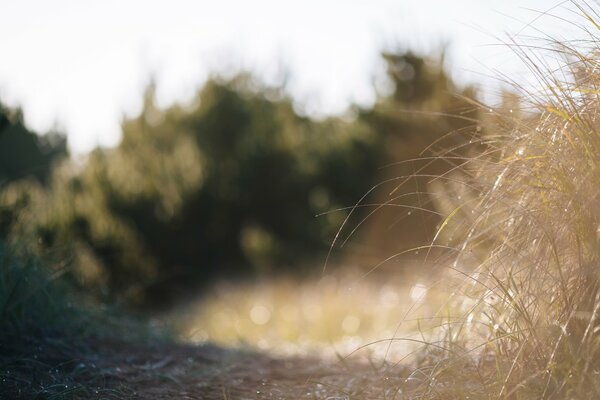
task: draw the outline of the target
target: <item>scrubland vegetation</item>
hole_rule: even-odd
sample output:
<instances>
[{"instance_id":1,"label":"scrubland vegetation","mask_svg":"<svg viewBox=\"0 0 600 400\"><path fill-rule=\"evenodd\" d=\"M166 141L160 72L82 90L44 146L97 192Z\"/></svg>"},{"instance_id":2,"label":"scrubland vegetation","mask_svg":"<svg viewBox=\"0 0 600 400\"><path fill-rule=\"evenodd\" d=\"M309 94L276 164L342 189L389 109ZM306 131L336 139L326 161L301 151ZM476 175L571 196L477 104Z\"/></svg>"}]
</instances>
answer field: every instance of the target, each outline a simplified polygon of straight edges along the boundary
<instances>
[{"instance_id":1,"label":"scrubland vegetation","mask_svg":"<svg viewBox=\"0 0 600 400\"><path fill-rule=\"evenodd\" d=\"M155 105L153 87L148 88L141 114L123 122L121 143L115 148L94 150L83 164L68 161L57 164L44 180L23 181L7 167L8 183L1 198L4 211L2 225L8 238L33 244L31 251L57 253L70 260L74 279L89 290L133 304L155 306L168 302L170 292L179 297L189 282L201 284L220 277L285 272L303 273L311 263L317 271L323 255L351 206L375 184L386 177L413 174L417 161L380 171L381 166L403 159L414 159L431 141L473 122L434 113L441 110L463 112L469 104L453 95L460 92L444 72L440 60L422 58L409 54L385 54L389 69L390 94L383 94L372 109L354 109L355 119L332 117L320 122L298 114L282 88L267 88L245 73L226 81L216 77L203 86L192 103L160 109ZM386 241L387 232L358 242L376 256L387 241L387 252L396 251L397 239L414 244L427 240L439 218L405 217L392 232L403 237ZM397 204L405 207L427 201L416 188L427 185L425 178L418 178L398 194ZM443 162L426 167L430 174L440 173L448 168ZM376 191L367 200L372 203L380 202L384 194ZM366 210L358 210L348 226L359 222ZM4 146L13 146L18 142L5 135ZM452 141L465 140L457 135Z\"/></svg>"},{"instance_id":2,"label":"scrubland vegetation","mask_svg":"<svg viewBox=\"0 0 600 400\"><path fill-rule=\"evenodd\" d=\"M245 73L230 80L215 77L205 84L192 104L158 108L150 85L141 115L123 121L121 143L114 149L97 149L81 164L68 159L60 134L41 140L25 128L18 112L1 109L0 152L20 140L32 160L2 158L0 177L5 179L0 211L1 388L15 397L43 398L101 396L116 398L136 396L127 380L98 383L98 377L114 376L78 363L90 343L107 343L119 331L140 332L131 342L155 336L108 307L148 312L181 301L183 294L204 293L200 306L188 304L177 323L184 338L240 346L247 339L262 348L285 354L329 353L348 365L346 385L337 381L335 389L347 398L474 399L592 399L600 396L599 276L600 248L600 160L598 44L599 17L594 7L579 2L577 23L587 38L574 42L543 40L511 44L537 79L536 89L516 86L496 108L481 105L473 89L456 87L437 60L406 54L385 53L390 87L370 109L353 108L353 118L334 117L317 121L298 113L282 88L267 88ZM349 344L367 353L372 374L392 380L367 382L353 378ZM272 392L251 389L255 398L292 398L299 395L263 382ZM216 382L217 369L203 369L190 360L195 380ZM222 373L238 383L222 382L222 398L229 398L227 387L239 387L244 380L229 370ZM192 377L172 370L167 374L184 392ZM326 398L332 394L322 387L308 392L308 398ZM163 367L174 360L165 354L149 366ZM320 272L325 259L329 269L316 280L306 278ZM344 265L356 265L355 276L344 275ZM180 346L159 350L181 355ZM312 369L313 381L327 381ZM268 288L256 276L272 279ZM379 388L367 394L365 385Z\"/></svg>"}]
</instances>

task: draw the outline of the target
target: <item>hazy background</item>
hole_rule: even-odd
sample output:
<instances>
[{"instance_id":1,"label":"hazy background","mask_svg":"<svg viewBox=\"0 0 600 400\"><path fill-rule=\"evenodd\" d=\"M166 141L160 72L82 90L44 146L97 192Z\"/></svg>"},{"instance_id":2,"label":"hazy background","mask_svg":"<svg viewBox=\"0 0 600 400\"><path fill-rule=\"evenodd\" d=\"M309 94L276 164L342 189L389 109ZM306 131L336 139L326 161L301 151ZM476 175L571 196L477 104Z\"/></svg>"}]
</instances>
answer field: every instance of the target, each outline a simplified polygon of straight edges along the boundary
<instances>
[{"instance_id":1,"label":"hazy background","mask_svg":"<svg viewBox=\"0 0 600 400\"><path fill-rule=\"evenodd\" d=\"M351 102L367 106L375 100L374 86L381 85L383 65L377 54L383 48L396 45L425 55L446 47L446 65L449 75L460 84L482 83L487 89L486 96L493 96L500 84L494 81L492 69L499 69L513 79L525 71L510 50L498 45L497 37L504 39L504 31L515 33L557 3L538 0L523 1L429 0L318 1L288 2L264 0L249 2L239 0L211 1L78 1L4 0L0 17L0 98L9 105L23 106L27 123L35 130L43 132L58 126L68 133L70 148L77 154L88 151L97 145L111 146L119 142L121 116L137 114L142 107L141 94L152 76L157 82L157 102L160 106L191 99L197 86L213 71L251 70L267 82L284 83L299 110L316 116L344 112ZM554 18L539 18L534 25L545 34L561 37L570 33ZM555 7L550 13L570 18L573 14L564 7Z\"/></svg>"},{"instance_id":2,"label":"hazy background","mask_svg":"<svg viewBox=\"0 0 600 400\"><path fill-rule=\"evenodd\" d=\"M434 241L451 249L462 234L452 222L437 236L445 216L472 217L464 203L477 194L452 181L464 160L482 154L486 134L507 131L496 111L505 111L519 121L525 121L510 83L526 84L527 71L507 45L506 30L535 45L540 43L525 36L571 38L573 7L550 8L545 2L488 1L311 1L296 3L268 1L176 2L19 1L2 4L0 19L0 241L28 256L34 255L72 291L92 302L151 313L174 311L184 322L181 331L187 338L231 343L248 342L265 348L275 344L346 343L351 349L363 341L393 335L400 316L417 301L435 307L427 288L447 265L438 247L426 248ZM493 109L477 104L478 99L492 104Z\"/></svg>"}]
</instances>

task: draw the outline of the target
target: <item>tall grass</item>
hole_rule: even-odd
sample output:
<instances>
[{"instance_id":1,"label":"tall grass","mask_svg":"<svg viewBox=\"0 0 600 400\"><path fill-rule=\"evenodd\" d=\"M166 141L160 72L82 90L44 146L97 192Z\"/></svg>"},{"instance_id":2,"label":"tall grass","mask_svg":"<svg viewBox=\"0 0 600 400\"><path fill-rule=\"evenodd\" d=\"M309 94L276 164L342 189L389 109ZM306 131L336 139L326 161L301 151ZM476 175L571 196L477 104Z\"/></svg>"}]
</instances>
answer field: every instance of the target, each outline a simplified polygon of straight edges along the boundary
<instances>
[{"instance_id":1,"label":"tall grass","mask_svg":"<svg viewBox=\"0 0 600 400\"><path fill-rule=\"evenodd\" d=\"M64 263L54 266L48 261L32 255L29 244L25 243L21 249L18 243L8 244L0 240L0 399L34 398L55 399L90 398L128 398L121 388L117 388L94 363L102 360L94 346L104 340L118 339L131 343L163 339L157 331L105 307L101 308L74 289L67 278L69 269Z\"/></svg>"},{"instance_id":2,"label":"tall grass","mask_svg":"<svg viewBox=\"0 0 600 400\"><path fill-rule=\"evenodd\" d=\"M417 398L498 399L588 399L600 397L600 61L600 18L593 7L585 3L573 3L574 8L582 18L569 24L578 26L587 38L573 42L545 40L534 43L528 37L526 45L513 40L509 43L526 63L537 82L538 92L520 86L521 98L528 111L520 114L511 109L504 113L486 108L489 118L495 121L493 129L479 140L480 153L457 163L451 152L448 158L457 164L451 173L437 178L433 186L447 193L446 201L437 201L448 217L442 223L434 245L447 245L449 237L463 236L451 259L450 274L461 281L449 303L452 308L461 312L458 318L448 318L439 330L441 345L413 376L419 383L415 391Z\"/></svg>"},{"instance_id":3,"label":"tall grass","mask_svg":"<svg viewBox=\"0 0 600 400\"><path fill-rule=\"evenodd\" d=\"M64 269L51 269L35 258L4 242L0 243L0 398L70 398L75 395L88 392L87 387L80 382L79 372L65 371L65 366L74 356L74 340L79 339L89 326L85 324L85 314L72 303L62 275Z\"/></svg>"},{"instance_id":4,"label":"tall grass","mask_svg":"<svg viewBox=\"0 0 600 400\"><path fill-rule=\"evenodd\" d=\"M46 266L36 257L28 256L14 246L0 240L0 322L3 328L0 335L14 334L20 336L27 332L53 329L70 324L79 316L79 311L69 299L68 290L62 276L67 269L61 267L52 269Z\"/></svg>"}]
</instances>

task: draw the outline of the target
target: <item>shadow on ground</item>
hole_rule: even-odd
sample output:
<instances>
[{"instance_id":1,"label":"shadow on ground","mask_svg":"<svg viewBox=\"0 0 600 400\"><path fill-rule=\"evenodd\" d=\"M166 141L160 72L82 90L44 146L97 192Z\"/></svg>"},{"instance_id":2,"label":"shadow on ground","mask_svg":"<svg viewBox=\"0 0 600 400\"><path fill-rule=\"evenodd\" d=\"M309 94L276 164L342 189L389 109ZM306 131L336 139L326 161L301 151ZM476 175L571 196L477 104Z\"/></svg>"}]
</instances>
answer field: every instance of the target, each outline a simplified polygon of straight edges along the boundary
<instances>
[{"instance_id":1,"label":"shadow on ground","mask_svg":"<svg viewBox=\"0 0 600 400\"><path fill-rule=\"evenodd\" d=\"M83 345L65 346L63 342L48 338L32 344L32 354L17 360L11 358L10 351L1 353L0 361L4 366L11 365L11 370L4 374L3 391L7 398L28 398L35 390L36 398L115 399L301 399L383 399L402 398L400 389L406 381L408 370L398 366L376 364L352 359L327 362L314 358L278 358L251 351L227 349L211 345L184 345L160 341L143 343L135 343L111 339L87 340ZM32 381L32 369L37 370Z\"/></svg>"}]
</instances>

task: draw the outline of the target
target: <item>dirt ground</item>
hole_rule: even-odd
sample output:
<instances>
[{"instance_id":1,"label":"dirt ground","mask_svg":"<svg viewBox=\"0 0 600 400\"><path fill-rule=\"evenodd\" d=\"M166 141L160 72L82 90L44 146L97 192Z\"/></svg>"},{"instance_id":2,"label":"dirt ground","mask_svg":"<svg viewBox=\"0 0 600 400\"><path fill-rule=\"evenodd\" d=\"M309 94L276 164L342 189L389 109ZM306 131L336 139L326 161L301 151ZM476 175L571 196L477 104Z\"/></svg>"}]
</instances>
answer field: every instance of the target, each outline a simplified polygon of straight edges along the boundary
<instances>
[{"instance_id":1,"label":"dirt ground","mask_svg":"<svg viewBox=\"0 0 600 400\"><path fill-rule=\"evenodd\" d=\"M399 399L410 398L399 389L407 390L407 370L399 366L370 363L366 360L341 360L327 362L315 357L278 358L249 350L227 349L208 344L200 345L176 344L168 341L138 342L110 339L87 340L81 343L73 343L47 338L41 342L37 341L30 344L28 354L12 352L10 348L0 348L0 399L221 399L325 399L329 400L356 399Z\"/></svg>"},{"instance_id":2,"label":"dirt ground","mask_svg":"<svg viewBox=\"0 0 600 400\"><path fill-rule=\"evenodd\" d=\"M128 393L132 398L145 399L356 399L403 399L399 389L407 377L401 367L394 366L377 366L364 361L353 360L325 362L316 358L276 358L250 351L228 350L209 345L175 345L171 344L139 345L115 342L97 343L91 354L95 354L95 364L110 385Z\"/></svg>"}]
</instances>

